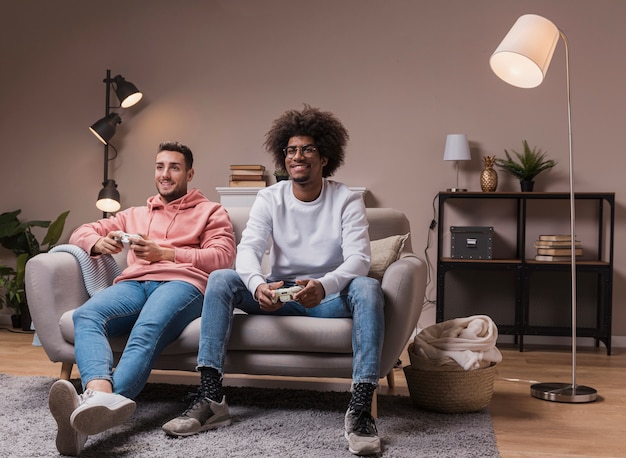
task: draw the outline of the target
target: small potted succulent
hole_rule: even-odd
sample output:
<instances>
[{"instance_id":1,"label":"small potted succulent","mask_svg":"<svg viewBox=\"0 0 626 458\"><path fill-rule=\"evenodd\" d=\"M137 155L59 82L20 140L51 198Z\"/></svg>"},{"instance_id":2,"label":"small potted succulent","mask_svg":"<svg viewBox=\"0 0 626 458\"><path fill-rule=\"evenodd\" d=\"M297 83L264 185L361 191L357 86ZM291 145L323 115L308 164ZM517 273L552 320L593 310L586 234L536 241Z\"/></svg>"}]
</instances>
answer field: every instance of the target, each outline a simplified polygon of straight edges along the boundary
<instances>
[{"instance_id":1,"label":"small potted succulent","mask_svg":"<svg viewBox=\"0 0 626 458\"><path fill-rule=\"evenodd\" d=\"M523 144L524 149L523 153L519 153L511 149L512 154L505 150L506 159L497 158L494 163L503 170L511 174L520 180L521 188L522 191L532 191L535 177L543 171L548 170L555 166L556 162L550 159L546 159L546 153L536 147L530 148L527 141L524 139Z\"/></svg>"}]
</instances>

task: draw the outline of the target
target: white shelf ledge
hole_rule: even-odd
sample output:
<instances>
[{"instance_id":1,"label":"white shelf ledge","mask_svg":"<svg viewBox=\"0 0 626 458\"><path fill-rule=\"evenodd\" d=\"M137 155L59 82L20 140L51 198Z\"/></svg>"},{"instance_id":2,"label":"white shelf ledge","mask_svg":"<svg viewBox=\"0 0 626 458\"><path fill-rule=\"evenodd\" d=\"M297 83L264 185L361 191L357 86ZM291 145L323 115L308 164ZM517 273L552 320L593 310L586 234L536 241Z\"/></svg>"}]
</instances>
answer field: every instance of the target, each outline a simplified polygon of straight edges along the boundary
<instances>
[{"instance_id":1,"label":"white shelf ledge","mask_svg":"<svg viewBox=\"0 0 626 458\"><path fill-rule=\"evenodd\" d=\"M220 196L220 203L226 207L250 207L254 201L259 190L264 188L258 187L216 187L216 190ZM369 189L364 187L349 187L352 191L360 193L364 198Z\"/></svg>"}]
</instances>

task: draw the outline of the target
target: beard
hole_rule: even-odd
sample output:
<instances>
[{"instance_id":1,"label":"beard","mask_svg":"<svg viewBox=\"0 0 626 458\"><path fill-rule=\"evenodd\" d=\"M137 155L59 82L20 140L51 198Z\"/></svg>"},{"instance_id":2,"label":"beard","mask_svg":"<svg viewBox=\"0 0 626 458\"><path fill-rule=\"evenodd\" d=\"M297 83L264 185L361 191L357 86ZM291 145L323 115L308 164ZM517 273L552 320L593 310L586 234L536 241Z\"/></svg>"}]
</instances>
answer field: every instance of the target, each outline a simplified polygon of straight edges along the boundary
<instances>
[{"instance_id":1,"label":"beard","mask_svg":"<svg viewBox=\"0 0 626 458\"><path fill-rule=\"evenodd\" d=\"M186 194L187 190L178 188L173 188L168 191L163 191L157 187L157 191L163 200L168 203L176 200L182 197Z\"/></svg>"},{"instance_id":2,"label":"beard","mask_svg":"<svg viewBox=\"0 0 626 458\"><path fill-rule=\"evenodd\" d=\"M294 182L299 183L305 183L309 180L309 176L302 176L298 177L295 178L293 177L290 179Z\"/></svg>"}]
</instances>

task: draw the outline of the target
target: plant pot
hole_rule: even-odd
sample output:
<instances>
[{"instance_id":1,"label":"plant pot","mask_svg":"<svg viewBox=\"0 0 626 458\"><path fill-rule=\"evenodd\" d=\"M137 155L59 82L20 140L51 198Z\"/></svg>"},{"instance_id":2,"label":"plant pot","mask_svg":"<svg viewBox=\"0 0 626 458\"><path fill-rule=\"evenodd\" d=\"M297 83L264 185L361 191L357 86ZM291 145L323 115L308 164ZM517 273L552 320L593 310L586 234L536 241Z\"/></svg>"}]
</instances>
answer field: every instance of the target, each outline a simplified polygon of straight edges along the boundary
<instances>
[{"instance_id":1,"label":"plant pot","mask_svg":"<svg viewBox=\"0 0 626 458\"><path fill-rule=\"evenodd\" d=\"M12 327L16 329L21 328L22 326L22 324L21 315L12 314L11 317Z\"/></svg>"},{"instance_id":2,"label":"plant pot","mask_svg":"<svg viewBox=\"0 0 626 458\"><path fill-rule=\"evenodd\" d=\"M30 331L31 329L31 316L29 310L27 302L20 304L21 318L21 327L23 331Z\"/></svg>"},{"instance_id":3,"label":"plant pot","mask_svg":"<svg viewBox=\"0 0 626 458\"><path fill-rule=\"evenodd\" d=\"M534 181L530 181L522 180L520 182L522 192L532 192L534 187Z\"/></svg>"},{"instance_id":4,"label":"plant pot","mask_svg":"<svg viewBox=\"0 0 626 458\"><path fill-rule=\"evenodd\" d=\"M20 328L24 331L31 331L31 317L28 306L26 302L23 303L19 304L19 314L15 314L11 315L12 327L16 329L20 329Z\"/></svg>"}]
</instances>

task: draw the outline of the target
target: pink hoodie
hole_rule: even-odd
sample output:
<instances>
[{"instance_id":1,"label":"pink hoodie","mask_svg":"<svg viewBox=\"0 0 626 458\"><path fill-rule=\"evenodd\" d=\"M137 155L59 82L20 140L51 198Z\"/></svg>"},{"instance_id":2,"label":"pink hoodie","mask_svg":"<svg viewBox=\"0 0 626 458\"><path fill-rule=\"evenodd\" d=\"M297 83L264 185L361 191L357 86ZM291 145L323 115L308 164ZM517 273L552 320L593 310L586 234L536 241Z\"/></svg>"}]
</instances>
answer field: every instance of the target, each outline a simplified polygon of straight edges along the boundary
<instances>
[{"instance_id":1,"label":"pink hoodie","mask_svg":"<svg viewBox=\"0 0 626 458\"><path fill-rule=\"evenodd\" d=\"M164 281L181 280L193 284L204 294L209 274L214 270L224 268L232 268L235 258L236 248L233 230L228 213L220 204L209 201L198 189L192 189L186 195L165 205L158 194L147 199L147 206L132 207L118 213L113 217L82 225L72 233L69 242L81 247L88 253L100 238L115 230L119 230L133 234L140 234L162 246L175 249L175 262L161 261L152 263L137 258L131 249L128 253L128 267L115 279L115 283L124 280L145 280Z\"/></svg>"}]
</instances>

